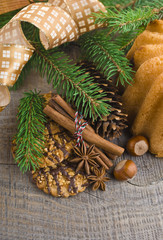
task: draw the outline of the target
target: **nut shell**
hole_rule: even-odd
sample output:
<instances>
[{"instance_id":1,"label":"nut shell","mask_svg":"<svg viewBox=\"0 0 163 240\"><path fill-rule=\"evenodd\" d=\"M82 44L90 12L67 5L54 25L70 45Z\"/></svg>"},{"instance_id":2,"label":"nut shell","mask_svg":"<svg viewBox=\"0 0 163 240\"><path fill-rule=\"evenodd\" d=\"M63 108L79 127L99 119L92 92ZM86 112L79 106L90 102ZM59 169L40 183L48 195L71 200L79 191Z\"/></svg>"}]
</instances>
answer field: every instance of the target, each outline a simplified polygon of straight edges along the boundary
<instances>
[{"instance_id":1,"label":"nut shell","mask_svg":"<svg viewBox=\"0 0 163 240\"><path fill-rule=\"evenodd\" d=\"M122 181L128 180L133 178L136 175L137 171L137 167L135 163L131 160L123 160L119 162L114 169L114 176L117 180Z\"/></svg>"},{"instance_id":2,"label":"nut shell","mask_svg":"<svg viewBox=\"0 0 163 240\"><path fill-rule=\"evenodd\" d=\"M147 139L143 136L137 135L139 136L135 136L130 139L129 140L126 146L126 148L129 154L133 155L134 156L140 156L144 154L148 151L149 147L149 143Z\"/></svg>"}]
</instances>

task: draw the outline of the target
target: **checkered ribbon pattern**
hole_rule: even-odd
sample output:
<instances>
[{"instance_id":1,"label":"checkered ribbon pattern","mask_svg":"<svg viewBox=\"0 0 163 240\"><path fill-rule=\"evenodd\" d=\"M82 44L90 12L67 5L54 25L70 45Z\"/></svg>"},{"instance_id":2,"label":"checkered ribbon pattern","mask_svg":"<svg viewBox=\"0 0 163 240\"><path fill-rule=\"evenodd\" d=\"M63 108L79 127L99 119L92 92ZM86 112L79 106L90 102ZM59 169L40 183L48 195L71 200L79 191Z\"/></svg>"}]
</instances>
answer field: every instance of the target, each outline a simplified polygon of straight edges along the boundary
<instances>
[{"instance_id":1,"label":"checkered ribbon pattern","mask_svg":"<svg viewBox=\"0 0 163 240\"><path fill-rule=\"evenodd\" d=\"M83 117L82 114L79 114L78 110L75 114L75 126L76 130L74 134L74 137L78 139L77 140L76 146L79 146L80 148L80 143L84 142L83 139L82 134L85 128L88 124L89 123L85 121L82 123L81 119L82 121Z\"/></svg>"},{"instance_id":2,"label":"checkered ribbon pattern","mask_svg":"<svg viewBox=\"0 0 163 240\"><path fill-rule=\"evenodd\" d=\"M0 85L13 86L20 74L24 66L29 60L33 54L35 49L28 41L23 33L21 26L22 21L28 22L34 25L39 29L40 33L40 38L41 42L45 49L50 49L60 45L66 42L77 40L81 34L85 33L98 28L102 26L102 24L95 24L94 19L90 17L93 12L96 13L100 11L106 12L106 10L103 4L97 0L49 0L48 3L39 2L30 4L25 7L12 18L0 31Z\"/></svg>"}]
</instances>

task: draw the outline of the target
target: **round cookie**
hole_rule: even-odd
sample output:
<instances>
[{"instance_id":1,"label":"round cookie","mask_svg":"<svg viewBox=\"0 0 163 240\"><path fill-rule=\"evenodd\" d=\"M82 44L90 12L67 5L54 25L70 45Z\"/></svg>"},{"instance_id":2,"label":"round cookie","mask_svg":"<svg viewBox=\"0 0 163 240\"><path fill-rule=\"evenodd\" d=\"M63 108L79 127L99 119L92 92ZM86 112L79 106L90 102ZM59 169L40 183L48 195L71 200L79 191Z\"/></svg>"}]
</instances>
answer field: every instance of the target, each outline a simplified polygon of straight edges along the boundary
<instances>
[{"instance_id":1,"label":"round cookie","mask_svg":"<svg viewBox=\"0 0 163 240\"><path fill-rule=\"evenodd\" d=\"M88 185L88 181L86 177L83 173L76 173L74 169L67 165L67 163L61 163L65 160L71 156L73 147L76 143L76 141L72 135L63 128L53 121L48 118L45 127L44 135L45 137L45 143L43 151L43 157L40 158L38 162L38 169L32 172L33 178L38 188L44 191L45 193L53 195L55 197L67 197L75 195L80 192L84 191ZM12 146L12 151L14 157L15 155L16 145L14 140ZM52 94L50 93L44 95L47 103L50 98Z\"/></svg>"},{"instance_id":2,"label":"round cookie","mask_svg":"<svg viewBox=\"0 0 163 240\"><path fill-rule=\"evenodd\" d=\"M81 173L76 173L71 167L66 165L66 164L61 163L61 164L56 165L53 167L47 167L38 169L36 172L32 172L33 176L33 178L38 188L44 191L45 193L50 194L55 197L67 197L75 195L80 192L84 191L88 185L88 181L85 175Z\"/></svg>"}]
</instances>

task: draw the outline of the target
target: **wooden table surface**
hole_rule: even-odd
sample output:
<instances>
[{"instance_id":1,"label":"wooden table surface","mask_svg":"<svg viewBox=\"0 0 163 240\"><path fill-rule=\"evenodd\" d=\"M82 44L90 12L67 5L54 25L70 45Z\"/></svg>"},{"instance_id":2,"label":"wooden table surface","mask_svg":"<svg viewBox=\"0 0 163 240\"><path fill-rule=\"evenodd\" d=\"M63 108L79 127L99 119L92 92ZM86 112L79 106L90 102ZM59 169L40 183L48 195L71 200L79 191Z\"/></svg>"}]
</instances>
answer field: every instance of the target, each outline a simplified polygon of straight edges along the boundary
<instances>
[{"instance_id":1,"label":"wooden table surface","mask_svg":"<svg viewBox=\"0 0 163 240\"><path fill-rule=\"evenodd\" d=\"M31 73L26 80L22 88L12 93L12 99L10 104L0 115L0 211L0 240L76 240L80 239L87 240L163 240L163 159L158 159L149 154L139 158L132 158L136 163L138 167L138 175L130 182L120 182L113 180L107 183L107 187L105 192L99 191L93 192L88 189L84 192L76 196L67 199L57 198L47 195L37 188L33 183L29 172L23 175L19 170L13 159L10 148L11 146L11 140L16 131L16 116L19 99L23 96L23 92L37 88L45 92L51 91L51 86L47 85L46 80L42 79L35 73ZM118 142L121 146L125 145L126 138L125 134ZM128 158L126 152L122 157L117 160Z\"/></svg>"}]
</instances>

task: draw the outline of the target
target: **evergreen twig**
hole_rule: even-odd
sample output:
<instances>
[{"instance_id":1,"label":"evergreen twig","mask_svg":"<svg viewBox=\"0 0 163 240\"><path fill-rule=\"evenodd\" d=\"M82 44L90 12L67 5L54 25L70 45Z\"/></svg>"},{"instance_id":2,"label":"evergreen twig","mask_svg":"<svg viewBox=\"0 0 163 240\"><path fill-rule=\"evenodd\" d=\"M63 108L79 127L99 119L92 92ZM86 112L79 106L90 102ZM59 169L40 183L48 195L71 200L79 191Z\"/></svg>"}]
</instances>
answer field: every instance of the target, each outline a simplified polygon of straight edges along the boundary
<instances>
[{"instance_id":1,"label":"evergreen twig","mask_svg":"<svg viewBox=\"0 0 163 240\"><path fill-rule=\"evenodd\" d=\"M107 12L95 13L92 15L96 18L95 22L98 23L103 23L108 25L108 27L112 29L112 32L116 32L123 33L131 31L133 31L141 26L142 26L146 27L149 22L159 17L156 15L159 14L155 11L152 10L154 9L148 6L149 7L132 9L131 8L127 9L122 9L124 10L119 11L115 8L112 9L110 8L107 9Z\"/></svg>"},{"instance_id":2,"label":"evergreen twig","mask_svg":"<svg viewBox=\"0 0 163 240\"><path fill-rule=\"evenodd\" d=\"M130 48L132 44L138 35L144 31L144 28L140 28L134 31L130 31L126 33L122 33L116 36L114 41L116 45L117 44L120 48L118 49L122 50L125 50L126 53Z\"/></svg>"},{"instance_id":3,"label":"evergreen twig","mask_svg":"<svg viewBox=\"0 0 163 240\"><path fill-rule=\"evenodd\" d=\"M156 8L160 9L163 5L163 0L151 0L153 1L145 0L99 0L107 7L118 7L118 10L126 9L131 8L144 7L148 6L152 8Z\"/></svg>"},{"instance_id":4,"label":"evergreen twig","mask_svg":"<svg viewBox=\"0 0 163 240\"><path fill-rule=\"evenodd\" d=\"M110 5L106 12L95 13L91 14L96 18L95 22L104 24L108 27L100 32L91 35L90 37L90 33L85 35L80 38L80 42L83 53L89 61L93 61L99 70L102 71L107 79L118 73L119 76L117 82L118 84L119 80L123 86L125 82L129 84L132 80L133 73L129 66L129 63L125 56L126 51L128 51L138 34L140 34L151 20L158 19L163 11L162 8L155 9L149 6L143 6L138 4L139 1L114 1L101 0L106 4ZM116 8L117 4L121 4L121 8ZM161 7L158 4L157 7ZM156 2L159 0L155 0Z\"/></svg>"},{"instance_id":5,"label":"evergreen twig","mask_svg":"<svg viewBox=\"0 0 163 240\"><path fill-rule=\"evenodd\" d=\"M39 165L40 160L43 155L44 141L44 137L43 133L44 133L46 119L44 114L43 112L44 98L39 93L35 91L34 92L30 91L32 92L25 93L25 97L20 100L20 104L18 108L18 124L17 133L15 137L16 150L15 155L15 160L18 164L19 167L22 172L26 172L28 170L35 170Z\"/></svg>"},{"instance_id":6,"label":"evergreen twig","mask_svg":"<svg viewBox=\"0 0 163 240\"><path fill-rule=\"evenodd\" d=\"M102 32L100 33L96 32L90 37L90 36L86 34L80 39L81 47L82 51L85 56L89 61L93 61L95 65L96 65L98 70L102 71L104 75L107 79L112 78L115 74L119 74L117 81L117 85L119 82L124 86L125 82L130 84L132 80L132 75L133 71L132 70L129 66L129 62L125 56L124 51L120 49L120 45L119 47L116 43L112 42L110 37L109 36L105 36Z\"/></svg>"},{"instance_id":7,"label":"evergreen twig","mask_svg":"<svg viewBox=\"0 0 163 240\"><path fill-rule=\"evenodd\" d=\"M103 98L106 94L100 92L100 87L98 87L98 84L95 84L89 74L84 72L84 70L80 70L79 67L72 63L72 62L66 54L61 51L61 48L57 47L48 51L44 49L44 48L40 42L38 29L28 23L24 23L22 26L27 38L34 47L35 51L32 57L31 61L31 65L34 69L38 71L42 77L47 77L48 84L52 82L53 88L57 90L58 94L63 94L68 102L73 102L75 106L79 109L79 106L84 117L88 117L94 119L98 116L106 115L109 114L109 106Z\"/></svg>"},{"instance_id":8,"label":"evergreen twig","mask_svg":"<svg viewBox=\"0 0 163 240\"><path fill-rule=\"evenodd\" d=\"M138 7L150 6L151 8L155 8L160 9L163 5L163 0L151 0L153 1L145 0L138 0L135 2L135 6Z\"/></svg>"},{"instance_id":9,"label":"evergreen twig","mask_svg":"<svg viewBox=\"0 0 163 240\"><path fill-rule=\"evenodd\" d=\"M84 72L84 70L80 70L79 67L74 64L72 64L70 59L63 52L56 50L51 51L47 51L41 47L39 43L34 45L35 47L35 52L33 56L34 60L33 65L38 71L42 77L46 76L48 83L52 82L53 88L57 90L58 93L64 95L68 102L73 102L77 108L82 107L82 113L84 117L88 117L94 119L98 116L105 115L109 113L109 107L103 98L105 94L100 92L98 85L93 82L93 78L90 77L89 74Z\"/></svg>"}]
</instances>

